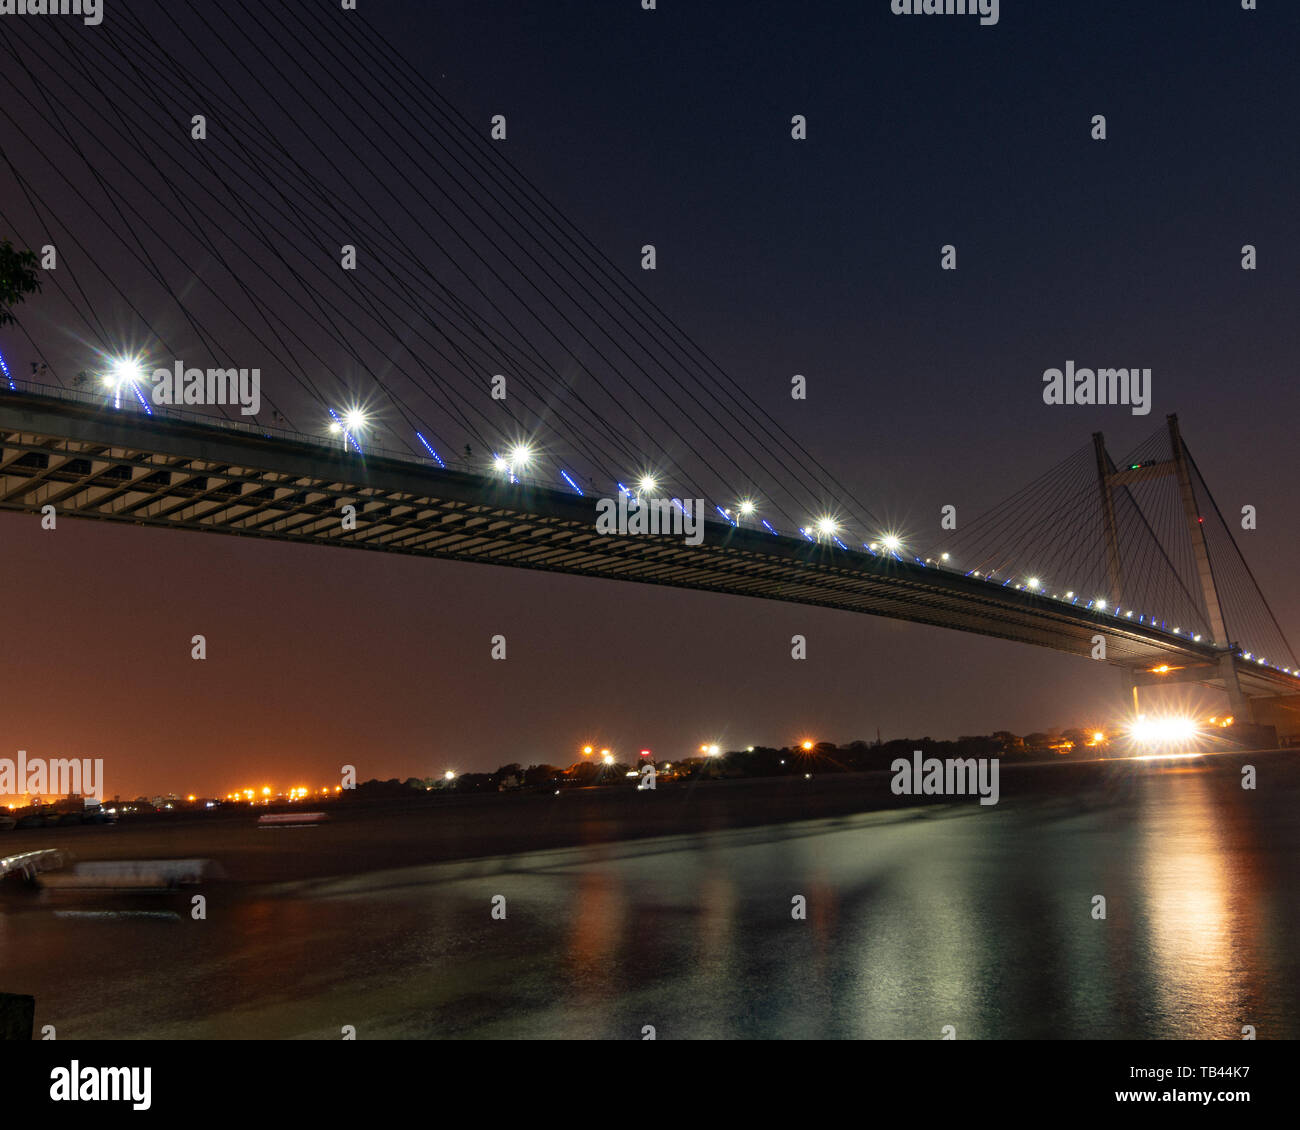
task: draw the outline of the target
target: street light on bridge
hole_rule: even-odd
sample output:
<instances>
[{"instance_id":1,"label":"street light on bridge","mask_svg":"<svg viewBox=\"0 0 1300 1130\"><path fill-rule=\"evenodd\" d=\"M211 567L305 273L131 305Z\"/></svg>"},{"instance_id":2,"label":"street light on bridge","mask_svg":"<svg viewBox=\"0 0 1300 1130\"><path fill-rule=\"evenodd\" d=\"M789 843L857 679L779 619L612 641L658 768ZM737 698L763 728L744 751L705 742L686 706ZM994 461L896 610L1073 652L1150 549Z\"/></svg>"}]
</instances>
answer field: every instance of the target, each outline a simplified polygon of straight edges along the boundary
<instances>
[{"instance_id":1,"label":"street light on bridge","mask_svg":"<svg viewBox=\"0 0 1300 1130\"><path fill-rule=\"evenodd\" d=\"M360 452L360 446L356 437L368 426L368 418L362 409L358 407L352 407L346 411L341 419L330 409L332 421L329 427L330 434L342 435L342 442L345 452L350 441Z\"/></svg>"},{"instance_id":2,"label":"street light on bridge","mask_svg":"<svg viewBox=\"0 0 1300 1130\"><path fill-rule=\"evenodd\" d=\"M513 475L526 469L532 458L531 448L525 444L519 444L510 450L509 468Z\"/></svg>"},{"instance_id":3,"label":"street light on bridge","mask_svg":"<svg viewBox=\"0 0 1300 1130\"><path fill-rule=\"evenodd\" d=\"M101 376L101 382L114 396L114 408L120 408L123 388L134 393L151 416L152 412L140 391L140 383L145 377L143 359L138 355L133 356L119 356L111 359L108 370Z\"/></svg>"}]
</instances>

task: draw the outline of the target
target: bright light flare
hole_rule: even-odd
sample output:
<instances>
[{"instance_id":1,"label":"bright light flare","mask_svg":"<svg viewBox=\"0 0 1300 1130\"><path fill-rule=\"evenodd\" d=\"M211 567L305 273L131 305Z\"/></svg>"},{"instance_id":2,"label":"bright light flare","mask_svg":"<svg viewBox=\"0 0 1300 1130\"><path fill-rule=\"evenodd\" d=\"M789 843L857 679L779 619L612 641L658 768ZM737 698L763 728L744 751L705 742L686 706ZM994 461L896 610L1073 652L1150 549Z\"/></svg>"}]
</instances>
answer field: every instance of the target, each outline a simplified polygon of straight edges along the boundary
<instances>
[{"instance_id":1,"label":"bright light flare","mask_svg":"<svg viewBox=\"0 0 1300 1130\"><path fill-rule=\"evenodd\" d=\"M139 355L115 357L110 359L108 370L101 376L101 384L114 396L116 408L120 408L123 391L134 394L151 416L152 412L139 387L146 378L144 359Z\"/></svg>"},{"instance_id":2,"label":"bright light flare","mask_svg":"<svg viewBox=\"0 0 1300 1130\"><path fill-rule=\"evenodd\" d=\"M1200 729L1196 719L1186 716L1166 716L1151 718L1140 716L1129 727L1129 736L1138 744L1144 746L1156 746L1169 745L1193 740L1199 735Z\"/></svg>"},{"instance_id":3,"label":"bright light flare","mask_svg":"<svg viewBox=\"0 0 1300 1130\"><path fill-rule=\"evenodd\" d=\"M104 383L112 388L122 382L130 382L143 380L144 370L140 357L123 357L114 359L111 363L109 371L104 378Z\"/></svg>"}]
</instances>

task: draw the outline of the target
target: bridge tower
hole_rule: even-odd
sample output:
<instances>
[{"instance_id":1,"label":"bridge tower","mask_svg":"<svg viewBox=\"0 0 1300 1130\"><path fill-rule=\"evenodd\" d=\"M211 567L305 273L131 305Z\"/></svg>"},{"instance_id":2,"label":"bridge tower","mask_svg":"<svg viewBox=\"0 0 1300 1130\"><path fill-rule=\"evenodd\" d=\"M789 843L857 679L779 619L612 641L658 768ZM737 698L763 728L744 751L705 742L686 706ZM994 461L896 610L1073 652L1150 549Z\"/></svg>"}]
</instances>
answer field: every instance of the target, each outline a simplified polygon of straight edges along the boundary
<instances>
[{"instance_id":1,"label":"bridge tower","mask_svg":"<svg viewBox=\"0 0 1300 1130\"><path fill-rule=\"evenodd\" d=\"M1251 706L1241 687L1210 559L1203 521L1196 505L1186 448L1182 440L1176 413L1167 415L1172 457L1156 464L1119 470L1114 469L1105 448L1103 433L1092 434L1097 460L1109 578L1115 594L1121 592L1122 568L1114 504L1114 488L1134 482L1171 475L1176 477L1205 609L1215 645L1226 648L1219 659L1217 673L1236 717L1253 721ZM1125 686L1132 693L1135 709L1138 703L1137 681L1133 672L1125 671Z\"/></svg>"}]
</instances>

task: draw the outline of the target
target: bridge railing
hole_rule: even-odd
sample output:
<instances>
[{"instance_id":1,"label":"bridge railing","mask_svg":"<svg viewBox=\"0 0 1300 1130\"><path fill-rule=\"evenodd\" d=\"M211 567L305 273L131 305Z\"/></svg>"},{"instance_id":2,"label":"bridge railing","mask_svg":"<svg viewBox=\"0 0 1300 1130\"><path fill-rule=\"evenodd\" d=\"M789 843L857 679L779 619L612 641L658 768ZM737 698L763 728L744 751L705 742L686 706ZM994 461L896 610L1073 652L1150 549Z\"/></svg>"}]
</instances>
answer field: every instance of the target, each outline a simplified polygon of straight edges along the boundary
<instances>
[{"instance_id":1,"label":"bridge railing","mask_svg":"<svg viewBox=\"0 0 1300 1130\"><path fill-rule=\"evenodd\" d=\"M8 391L16 391L115 412L131 410L143 421L151 415L267 438L279 438L337 452L343 442L327 435L305 433L286 427L232 419L168 405L149 404L149 414L143 410L138 399L123 396L121 409L112 405L113 395L68 388L11 376ZM419 452L389 448L364 442L361 453L432 467L482 474L485 469L481 464L465 459L445 458L441 461ZM0 396L6 391L0 382Z\"/></svg>"}]
</instances>

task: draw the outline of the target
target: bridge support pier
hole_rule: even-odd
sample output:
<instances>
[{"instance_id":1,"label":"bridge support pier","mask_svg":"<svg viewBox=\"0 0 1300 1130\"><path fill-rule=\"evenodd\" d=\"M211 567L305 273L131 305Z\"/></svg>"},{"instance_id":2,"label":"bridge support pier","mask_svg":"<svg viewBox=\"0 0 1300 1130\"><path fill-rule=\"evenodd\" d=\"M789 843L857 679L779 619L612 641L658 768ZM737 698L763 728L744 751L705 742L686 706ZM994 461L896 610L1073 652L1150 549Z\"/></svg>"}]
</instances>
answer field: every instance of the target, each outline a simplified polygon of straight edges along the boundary
<instances>
[{"instance_id":1,"label":"bridge support pier","mask_svg":"<svg viewBox=\"0 0 1300 1130\"><path fill-rule=\"evenodd\" d=\"M1252 701L1246 697L1241 687L1233 654L1227 652L1220 658L1218 674L1223 683L1234 716L1255 724L1260 719L1256 718Z\"/></svg>"},{"instance_id":2,"label":"bridge support pier","mask_svg":"<svg viewBox=\"0 0 1300 1130\"><path fill-rule=\"evenodd\" d=\"M1125 697L1131 700L1134 716L1140 714L1140 705L1138 689L1138 682L1134 671L1124 667L1121 671L1121 682Z\"/></svg>"}]
</instances>

